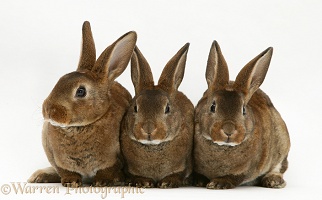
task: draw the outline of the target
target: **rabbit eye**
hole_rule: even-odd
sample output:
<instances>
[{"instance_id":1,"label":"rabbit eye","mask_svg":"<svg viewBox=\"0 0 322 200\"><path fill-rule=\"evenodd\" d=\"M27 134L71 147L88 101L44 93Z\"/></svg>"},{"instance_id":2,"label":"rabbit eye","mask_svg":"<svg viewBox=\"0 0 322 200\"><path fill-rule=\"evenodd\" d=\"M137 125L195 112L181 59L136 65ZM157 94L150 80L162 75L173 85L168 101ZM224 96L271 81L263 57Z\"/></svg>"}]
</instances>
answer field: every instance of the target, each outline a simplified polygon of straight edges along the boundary
<instances>
[{"instance_id":1,"label":"rabbit eye","mask_svg":"<svg viewBox=\"0 0 322 200\"><path fill-rule=\"evenodd\" d=\"M170 108L169 104L167 104L165 110L165 114L166 114L170 112Z\"/></svg>"},{"instance_id":2,"label":"rabbit eye","mask_svg":"<svg viewBox=\"0 0 322 200\"><path fill-rule=\"evenodd\" d=\"M134 108L134 112L137 113L138 112L137 107L135 104Z\"/></svg>"},{"instance_id":3,"label":"rabbit eye","mask_svg":"<svg viewBox=\"0 0 322 200\"><path fill-rule=\"evenodd\" d=\"M215 102L214 101L213 104L212 104L210 109L212 113L213 112L214 114L216 106Z\"/></svg>"},{"instance_id":4,"label":"rabbit eye","mask_svg":"<svg viewBox=\"0 0 322 200\"><path fill-rule=\"evenodd\" d=\"M77 89L75 96L78 97L82 98L86 96L86 91L85 87L81 86Z\"/></svg>"},{"instance_id":5,"label":"rabbit eye","mask_svg":"<svg viewBox=\"0 0 322 200\"><path fill-rule=\"evenodd\" d=\"M242 111L243 115L246 115L246 109L244 105Z\"/></svg>"}]
</instances>

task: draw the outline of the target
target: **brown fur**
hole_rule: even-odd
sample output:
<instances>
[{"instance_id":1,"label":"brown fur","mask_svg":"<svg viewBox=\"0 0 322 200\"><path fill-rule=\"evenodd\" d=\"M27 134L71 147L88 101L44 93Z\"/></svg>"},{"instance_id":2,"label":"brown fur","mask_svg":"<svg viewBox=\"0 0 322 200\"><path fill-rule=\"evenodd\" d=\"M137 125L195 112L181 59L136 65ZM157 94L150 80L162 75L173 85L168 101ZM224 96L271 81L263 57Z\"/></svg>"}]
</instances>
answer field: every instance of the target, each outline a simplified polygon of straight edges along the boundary
<instances>
[{"instance_id":1,"label":"brown fur","mask_svg":"<svg viewBox=\"0 0 322 200\"><path fill-rule=\"evenodd\" d=\"M158 85L154 86L151 70L147 62L137 47L135 48L131 62L132 80L135 87L136 94L123 120L121 131L121 147L126 163L125 170L130 179L131 184L141 187L150 187L169 188L183 186L188 180L188 178L192 171L192 159L191 155L192 151L194 123L193 122L194 110L193 105L189 99L181 92L177 90L183 78L188 46L186 45L168 62L161 75Z\"/></svg>"},{"instance_id":2,"label":"brown fur","mask_svg":"<svg viewBox=\"0 0 322 200\"><path fill-rule=\"evenodd\" d=\"M208 89L204 94L195 109L194 163L194 169L196 173L196 179L195 184L198 186L206 186L210 189L222 189L233 188L241 184L248 185L260 185L264 187L279 188L286 186L282 176L287 168L287 157L290 146L290 142L288 132L285 124L279 113L274 107L268 96L258 88L264 80L270 61L272 54L272 47L266 50L247 64L238 75L235 82L229 81L228 77L228 68L217 42L215 41L212 46L209 56L206 76L208 84ZM215 108L213 113L211 107L215 103Z\"/></svg>"},{"instance_id":3,"label":"brown fur","mask_svg":"<svg viewBox=\"0 0 322 200\"><path fill-rule=\"evenodd\" d=\"M124 35L106 49L96 61L94 44L89 23L84 21L83 30L83 41L81 57L77 71L67 74L60 79L49 96L43 103L43 115L45 120L42 133L43 146L49 161L59 177L62 184L65 186L77 187L82 185L83 180L89 178L94 186L101 186L113 184L119 184L124 181L120 151L119 138L120 124L126 110L131 100L131 96L127 90L118 83L114 81L125 69L132 55L136 40L136 32L130 32ZM39 170L30 177L29 182L56 182L58 177L53 174L54 170L51 168L44 170ZM83 97L76 96L76 92L82 87L86 89L86 95Z\"/></svg>"}]
</instances>

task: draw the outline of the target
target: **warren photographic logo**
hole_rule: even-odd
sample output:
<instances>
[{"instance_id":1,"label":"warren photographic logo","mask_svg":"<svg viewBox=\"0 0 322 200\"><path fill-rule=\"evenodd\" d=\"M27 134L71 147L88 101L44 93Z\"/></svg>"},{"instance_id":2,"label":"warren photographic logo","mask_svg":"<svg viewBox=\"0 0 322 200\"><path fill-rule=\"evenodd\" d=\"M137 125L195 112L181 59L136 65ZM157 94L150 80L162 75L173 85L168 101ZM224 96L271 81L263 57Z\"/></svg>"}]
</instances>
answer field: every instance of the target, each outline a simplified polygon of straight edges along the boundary
<instances>
[{"instance_id":1,"label":"warren photographic logo","mask_svg":"<svg viewBox=\"0 0 322 200\"><path fill-rule=\"evenodd\" d=\"M19 182L13 182L1 185L1 195L22 195L45 194L49 194L80 195L86 195L93 194L100 195L101 199L106 199L110 195L117 195L121 198L125 198L128 195L141 195L145 193L145 188L141 188L129 186L105 187L91 187L93 186L75 188L54 186L37 184L31 184L24 182L23 183Z\"/></svg>"}]
</instances>

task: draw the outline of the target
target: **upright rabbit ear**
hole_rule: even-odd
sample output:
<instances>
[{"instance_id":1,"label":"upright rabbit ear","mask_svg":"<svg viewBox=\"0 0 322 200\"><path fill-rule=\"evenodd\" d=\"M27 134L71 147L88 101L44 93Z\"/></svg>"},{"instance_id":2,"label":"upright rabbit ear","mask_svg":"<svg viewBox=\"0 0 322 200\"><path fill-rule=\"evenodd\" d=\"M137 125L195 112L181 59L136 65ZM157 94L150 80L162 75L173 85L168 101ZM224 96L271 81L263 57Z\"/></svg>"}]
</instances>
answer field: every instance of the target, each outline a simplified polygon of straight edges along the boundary
<instances>
[{"instance_id":1,"label":"upright rabbit ear","mask_svg":"<svg viewBox=\"0 0 322 200\"><path fill-rule=\"evenodd\" d=\"M184 75L186 60L189 47L190 43L186 43L169 61L166 65L162 72L160 77L158 83L165 91L169 92L176 91L181 83L182 80Z\"/></svg>"},{"instance_id":2,"label":"upright rabbit ear","mask_svg":"<svg viewBox=\"0 0 322 200\"><path fill-rule=\"evenodd\" d=\"M140 51L136 45L131 60L131 77L133 84L135 88L135 94L137 95L144 89L149 88L154 86L153 76L151 70L151 69L147 61Z\"/></svg>"},{"instance_id":3,"label":"upright rabbit ear","mask_svg":"<svg viewBox=\"0 0 322 200\"><path fill-rule=\"evenodd\" d=\"M229 83L229 73L227 64L222 54L219 44L215 40L212 44L208 58L206 73L206 78L208 86L209 91L212 92L217 90L222 89Z\"/></svg>"},{"instance_id":4,"label":"upright rabbit ear","mask_svg":"<svg viewBox=\"0 0 322 200\"><path fill-rule=\"evenodd\" d=\"M86 20L83 24L82 31L82 44L80 58L77 71L86 70L91 70L93 67L95 63L96 59L96 53L95 46L91 30L90 23L87 21Z\"/></svg>"},{"instance_id":5,"label":"upright rabbit ear","mask_svg":"<svg viewBox=\"0 0 322 200\"><path fill-rule=\"evenodd\" d=\"M132 31L133 32L129 32L122 36L111 45L104 50L97 60L92 71L105 81L111 82L115 80L126 68L133 53L134 48L136 43L137 37L136 33Z\"/></svg>"},{"instance_id":6,"label":"upright rabbit ear","mask_svg":"<svg viewBox=\"0 0 322 200\"><path fill-rule=\"evenodd\" d=\"M273 47L270 47L264 51L253 59L244 67L242 69L237 76L236 80L234 84L235 89L240 91L244 93L245 97L245 104L248 104L247 103L254 93L260 86L264 80L270 63L273 51Z\"/></svg>"}]
</instances>

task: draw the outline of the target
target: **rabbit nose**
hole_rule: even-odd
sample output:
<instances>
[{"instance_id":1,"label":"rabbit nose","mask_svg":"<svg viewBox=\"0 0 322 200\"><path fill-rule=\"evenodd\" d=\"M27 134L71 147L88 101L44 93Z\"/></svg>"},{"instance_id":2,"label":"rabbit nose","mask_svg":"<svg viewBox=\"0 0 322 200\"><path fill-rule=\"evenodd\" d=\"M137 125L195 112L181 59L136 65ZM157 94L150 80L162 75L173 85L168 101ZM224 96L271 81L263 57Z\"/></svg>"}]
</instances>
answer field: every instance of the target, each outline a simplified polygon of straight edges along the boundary
<instances>
[{"instance_id":1,"label":"rabbit nose","mask_svg":"<svg viewBox=\"0 0 322 200\"><path fill-rule=\"evenodd\" d=\"M230 122L226 122L222 127L223 131L228 137L232 135L236 132L236 130L235 132L236 128L234 124L235 123Z\"/></svg>"},{"instance_id":2,"label":"rabbit nose","mask_svg":"<svg viewBox=\"0 0 322 200\"><path fill-rule=\"evenodd\" d=\"M223 132L229 137L234 133L231 133Z\"/></svg>"},{"instance_id":3,"label":"rabbit nose","mask_svg":"<svg viewBox=\"0 0 322 200\"><path fill-rule=\"evenodd\" d=\"M44 118L46 118L50 119L52 114L56 112L56 110L51 104L47 104L43 106L43 114Z\"/></svg>"},{"instance_id":4,"label":"rabbit nose","mask_svg":"<svg viewBox=\"0 0 322 200\"><path fill-rule=\"evenodd\" d=\"M48 110L48 105L47 101L44 101L42 108L42 112L43 116L45 119L48 118L49 118L49 110L48 112L49 108Z\"/></svg>"},{"instance_id":5,"label":"rabbit nose","mask_svg":"<svg viewBox=\"0 0 322 200\"><path fill-rule=\"evenodd\" d=\"M47 103L46 102L43 106L43 115L45 119L50 119L54 120L58 122L66 122L67 118L67 110L64 106L55 104Z\"/></svg>"},{"instance_id":6,"label":"rabbit nose","mask_svg":"<svg viewBox=\"0 0 322 200\"><path fill-rule=\"evenodd\" d=\"M143 125L143 129L146 134L151 135L154 130L156 129L154 123L152 122L148 122Z\"/></svg>"}]
</instances>

